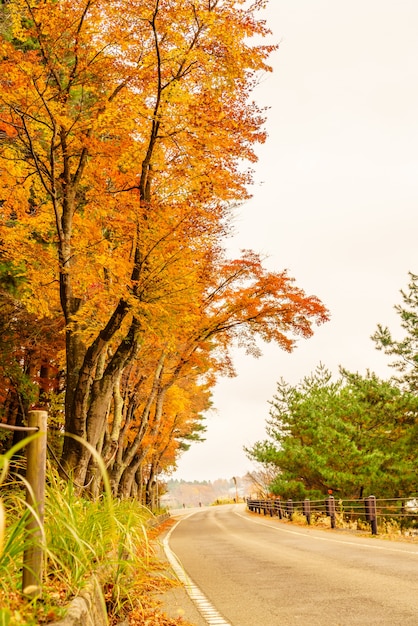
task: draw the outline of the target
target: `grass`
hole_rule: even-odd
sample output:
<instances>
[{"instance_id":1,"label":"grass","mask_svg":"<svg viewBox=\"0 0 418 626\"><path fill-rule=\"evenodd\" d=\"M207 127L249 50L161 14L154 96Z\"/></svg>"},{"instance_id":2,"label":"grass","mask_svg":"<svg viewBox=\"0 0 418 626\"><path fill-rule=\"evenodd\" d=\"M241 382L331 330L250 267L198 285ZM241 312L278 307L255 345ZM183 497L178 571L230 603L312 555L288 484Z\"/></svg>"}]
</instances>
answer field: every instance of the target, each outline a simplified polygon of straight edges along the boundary
<instances>
[{"instance_id":1,"label":"grass","mask_svg":"<svg viewBox=\"0 0 418 626\"><path fill-rule=\"evenodd\" d=\"M107 491L98 501L92 501L79 495L70 482L64 481L49 467L46 489L44 535L41 539L28 536L25 526L30 513L25 502L24 485L17 475L11 480L7 478L8 460L4 456L0 458L3 469L1 473L0 532L0 626L32 626L46 624L62 619L70 600L94 580L101 586L111 626L125 617L131 625L140 626L154 625L158 626L187 625L184 621L172 620L160 612L155 597L156 593L173 585L172 579L164 575L164 568L155 557L149 537L159 531L148 532L147 521L153 515L137 501L129 500L120 501L111 499ZM43 567L42 596L31 600L22 594L22 565L24 552L35 541L42 541Z\"/></svg>"}]
</instances>

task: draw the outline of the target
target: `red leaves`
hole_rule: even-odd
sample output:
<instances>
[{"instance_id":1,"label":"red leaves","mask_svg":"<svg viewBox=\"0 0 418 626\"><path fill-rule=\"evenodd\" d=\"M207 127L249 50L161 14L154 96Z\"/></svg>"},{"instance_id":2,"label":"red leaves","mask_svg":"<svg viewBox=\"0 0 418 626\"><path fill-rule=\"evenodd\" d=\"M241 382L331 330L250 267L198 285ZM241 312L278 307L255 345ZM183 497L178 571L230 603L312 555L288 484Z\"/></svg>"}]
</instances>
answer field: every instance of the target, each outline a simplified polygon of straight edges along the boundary
<instances>
[{"instance_id":1,"label":"red leaves","mask_svg":"<svg viewBox=\"0 0 418 626\"><path fill-rule=\"evenodd\" d=\"M250 352L254 347L254 340L257 335L267 342L274 341L283 349L291 351L294 345L292 335L311 336L313 324L319 324L328 320L327 310L316 296L308 296L294 284L294 279L289 277L286 272L280 273L266 271L262 266L259 256L247 250L245 257L214 267L212 280L207 291L206 304L210 320L204 332L207 337L224 332L245 342Z\"/></svg>"}]
</instances>

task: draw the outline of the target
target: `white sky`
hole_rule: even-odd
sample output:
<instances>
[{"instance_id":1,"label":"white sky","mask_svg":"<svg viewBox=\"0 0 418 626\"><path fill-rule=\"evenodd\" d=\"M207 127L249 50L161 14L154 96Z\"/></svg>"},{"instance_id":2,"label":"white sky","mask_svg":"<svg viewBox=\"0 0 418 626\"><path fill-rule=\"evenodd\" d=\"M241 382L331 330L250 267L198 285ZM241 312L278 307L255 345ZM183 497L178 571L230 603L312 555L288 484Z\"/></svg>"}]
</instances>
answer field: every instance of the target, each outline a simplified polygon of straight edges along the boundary
<instances>
[{"instance_id":1,"label":"white sky","mask_svg":"<svg viewBox=\"0 0 418 626\"><path fill-rule=\"evenodd\" d=\"M313 338L302 341L291 355L272 345L263 346L263 356L256 360L236 350L237 378L223 380L216 388L213 399L216 410L207 415L206 443L196 444L180 459L174 478L189 480L212 480L243 475L253 467L241 449L265 438L265 420L280 377L295 385L321 362L337 374L339 365L364 374L368 368L385 378L391 374L388 357L377 351L370 337L379 322L389 326L396 336L401 336L394 305L402 302L400 291L408 286L408 270L418 274L417 251L418 217L418 0L272 0L264 15L280 48L272 58L274 72L266 77L253 96L259 104L270 106L266 128L269 136L265 145L259 147L253 199L239 210L236 221L237 234L230 246L230 255L238 256L240 249L248 248L267 256L266 267L279 271L286 268L306 294L316 294L331 312L331 321L317 329Z\"/></svg>"}]
</instances>

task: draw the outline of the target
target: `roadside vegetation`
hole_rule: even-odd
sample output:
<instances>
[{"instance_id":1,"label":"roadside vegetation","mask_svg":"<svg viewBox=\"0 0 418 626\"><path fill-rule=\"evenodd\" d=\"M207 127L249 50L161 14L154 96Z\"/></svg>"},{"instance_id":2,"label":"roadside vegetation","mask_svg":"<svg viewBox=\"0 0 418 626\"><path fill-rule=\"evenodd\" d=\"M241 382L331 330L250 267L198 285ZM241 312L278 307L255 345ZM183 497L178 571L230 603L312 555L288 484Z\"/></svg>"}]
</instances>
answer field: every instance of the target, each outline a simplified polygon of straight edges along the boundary
<instances>
[{"instance_id":1,"label":"roadside vegetation","mask_svg":"<svg viewBox=\"0 0 418 626\"><path fill-rule=\"evenodd\" d=\"M418 493L417 458L418 423L418 277L410 272L408 290L401 291L403 303L394 307L399 315L403 338L395 340L389 329L379 326L372 338L378 348L392 358L395 375L388 380L382 380L370 371L363 375L340 368L340 377L336 380L325 366L319 365L315 371L296 385L290 385L282 379L277 383L277 391L271 402L270 418L267 422L267 439L255 443L247 452L249 458L259 463L262 470L259 476L264 479L264 492L298 500L306 498L318 499L331 492L337 499L359 499L372 494L379 498L415 499Z\"/></svg>"},{"instance_id":2,"label":"roadside vegetation","mask_svg":"<svg viewBox=\"0 0 418 626\"><path fill-rule=\"evenodd\" d=\"M131 625L145 625L168 626L185 622L173 621L162 613L155 598L157 593L170 588L176 582L165 573L163 565L156 556L154 540L163 527L150 528L149 523L155 519L150 511L134 500L114 500L105 496L94 501L81 497L69 481L62 481L54 471L49 470L46 494L44 536L42 542L44 558L42 596L30 601L22 592L22 565L24 552L32 543L25 530L29 512L26 506L22 481L17 478L2 483L2 518L0 522L0 619L1 626L32 626L51 623L63 618L70 601L84 589L96 584L101 588L111 625L128 618Z\"/></svg>"}]
</instances>

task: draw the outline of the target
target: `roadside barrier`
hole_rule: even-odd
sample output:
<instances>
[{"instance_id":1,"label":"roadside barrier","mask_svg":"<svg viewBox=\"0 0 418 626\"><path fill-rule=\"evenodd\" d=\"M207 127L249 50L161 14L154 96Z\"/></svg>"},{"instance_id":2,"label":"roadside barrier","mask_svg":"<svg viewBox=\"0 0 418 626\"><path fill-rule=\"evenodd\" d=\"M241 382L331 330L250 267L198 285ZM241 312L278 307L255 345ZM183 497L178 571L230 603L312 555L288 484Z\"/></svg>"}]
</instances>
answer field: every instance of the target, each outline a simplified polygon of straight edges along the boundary
<instances>
[{"instance_id":1,"label":"roadside barrier","mask_svg":"<svg viewBox=\"0 0 418 626\"><path fill-rule=\"evenodd\" d=\"M418 499L415 495L406 498L378 499L373 495L357 500L337 500L331 495L324 499L320 500L303 499L303 501L283 500L279 498L264 500L257 500L247 499L247 507L250 511L265 515L276 516L280 519L287 519L291 521L296 511L305 517L307 524L311 524L312 517L329 517L331 528L335 528L337 516L346 521L363 520L369 524L372 535L376 535L378 531L378 519L385 520L396 520L400 526L413 526L415 521L418 527Z\"/></svg>"},{"instance_id":2,"label":"roadside barrier","mask_svg":"<svg viewBox=\"0 0 418 626\"><path fill-rule=\"evenodd\" d=\"M26 536L25 543L26 547L23 554L22 587L23 594L33 599L41 595L42 587L42 570L43 550L42 546L44 534L45 487L46 469L47 434L47 412L40 410L28 411L28 426L23 427L0 424L1 428L14 431L23 431L36 436L29 437L26 446L26 475L23 479L26 487L26 502L29 513L28 520L25 529Z\"/></svg>"}]
</instances>

